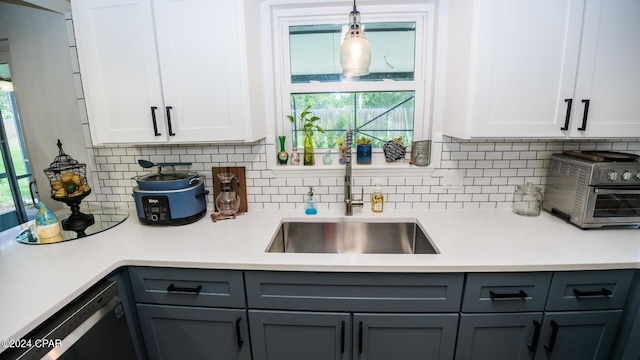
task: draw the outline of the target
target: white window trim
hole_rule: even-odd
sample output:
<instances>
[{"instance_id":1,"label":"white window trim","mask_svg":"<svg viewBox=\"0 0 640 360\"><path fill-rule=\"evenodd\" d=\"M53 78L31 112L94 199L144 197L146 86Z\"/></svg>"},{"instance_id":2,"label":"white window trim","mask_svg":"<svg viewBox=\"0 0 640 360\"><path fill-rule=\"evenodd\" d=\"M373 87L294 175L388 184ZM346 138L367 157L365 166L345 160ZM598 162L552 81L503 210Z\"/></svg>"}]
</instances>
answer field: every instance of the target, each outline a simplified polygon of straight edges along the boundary
<instances>
[{"instance_id":1,"label":"white window trim","mask_svg":"<svg viewBox=\"0 0 640 360\"><path fill-rule=\"evenodd\" d=\"M435 5L409 1L390 5L361 0L358 4L358 10L362 13L364 23L377 22L416 21L416 65L413 81L348 82L332 83L302 84L304 91L325 92L337 91L352 92L387 91L414 91L417 100L414 115L414 140L432 140L431 164L426 167L411 166L406 162L385 163L381 149L374 153L373 165L355 165L355 152L353 168L354 176L377 176L388 173L389 176L427 176L440 165L441 139L440 134L432 134L433 118L433 94L435 50ZM286 118L289 113L290 104L289 93L300 92L301 84L291 84L291 79L288 53L288 27L292 25L326 24L328 23L345 25L353 4L348 1L338 4L321 0L311 2L303 0L292 1L276 0L263 4L263 34L269 34L268 38L264 37L265 48L263 49L268 66L272 69L273 77L266 82L273 86L273 108L268 110L275 114L275 119L268 124L268 135L266 140L267 166L278 177L336 177L344 174L344 166L337 163L337 149L333 158L333 165L323 165L321 152L316 153L316 166L292 165L281 166L277 164L276 155L280 149L276 138L282 134L291 134L291 125ZM291 151L291 136L287 136L286 151Z\"/></svg>"}]
</instances>

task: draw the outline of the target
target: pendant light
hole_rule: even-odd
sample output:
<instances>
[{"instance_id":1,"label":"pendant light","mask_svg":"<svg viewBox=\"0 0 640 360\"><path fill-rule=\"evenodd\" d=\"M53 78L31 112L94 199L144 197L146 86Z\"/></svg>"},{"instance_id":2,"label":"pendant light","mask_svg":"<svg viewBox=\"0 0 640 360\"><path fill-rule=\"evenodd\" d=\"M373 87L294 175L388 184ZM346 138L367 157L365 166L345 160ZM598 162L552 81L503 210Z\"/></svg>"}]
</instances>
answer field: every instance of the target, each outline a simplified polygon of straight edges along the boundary
<instances>
[{"instance_id":1,"label":"pendant light","mask_svg":"<svg viewBox=\"0 0 640 360\"><path fill-rule=\"evenodd\" d=\"M371 60L371 48L360 23L360 14L356 8L356 0L354 0L353 9L349 16L349 28L345 35L340 51L340 61L344 76L363 76L369 74L369 68Z\"/></svg>"}]
</instances>

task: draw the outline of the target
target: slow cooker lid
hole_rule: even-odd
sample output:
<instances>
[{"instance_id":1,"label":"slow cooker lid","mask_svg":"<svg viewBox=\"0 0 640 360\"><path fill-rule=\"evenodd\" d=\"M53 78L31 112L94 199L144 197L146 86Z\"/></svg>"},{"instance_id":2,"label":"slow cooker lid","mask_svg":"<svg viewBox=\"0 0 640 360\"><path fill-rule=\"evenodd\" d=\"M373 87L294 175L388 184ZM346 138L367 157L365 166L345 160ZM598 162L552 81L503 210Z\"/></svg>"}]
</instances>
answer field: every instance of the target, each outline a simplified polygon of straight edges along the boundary
<instances>
[{"instance_id":1,"label":"slow cooker lid","mask_svg":"<svg viewBox=\"0 0 640 360\"><path fill-rule=\"evenodd\" d=\"M192 178L198 175L197 173L193 172L173 172L171 173L158 173L150 174L142 176L137 179L139 181L155 181L153 182L162 181L171 181L182 180Z\"/></svg>"}]
</instances>

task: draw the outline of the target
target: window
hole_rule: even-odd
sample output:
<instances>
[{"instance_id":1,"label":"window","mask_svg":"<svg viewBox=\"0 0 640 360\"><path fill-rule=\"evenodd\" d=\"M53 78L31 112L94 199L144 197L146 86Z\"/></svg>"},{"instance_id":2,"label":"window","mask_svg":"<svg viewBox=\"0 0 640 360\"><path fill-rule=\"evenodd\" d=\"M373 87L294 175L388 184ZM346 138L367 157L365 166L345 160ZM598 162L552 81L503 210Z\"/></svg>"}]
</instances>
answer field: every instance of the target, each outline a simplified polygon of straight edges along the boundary
<instances>
[{"instance_id":1,"label":"window","mask_svg":"<svg viewBox=\"0 0 640 360\"><path fill-rule=\"evenodd\" d=\"M315 148L336 148L336 139L343 139L347 129L354 129L354 141L362 136L371 138L375 148L381 148L386 141L399 138L408 146L415 140L428 139L430 126L430 71L432 59L433 13L432 5L403 4L399 2L392 5L358 5L364 29L372 49L372 59L369 75L354 79L345 78L341 73L339 57L340 46L346 30L348 14L351 8L346 2L344 7L314 7L307 5L292 5L274 11L276 66L276 88L282 89L278 94L281 110L276 132L291 139L290 147L302 147L303 132L285 119L287 114L297 118L301 111L310 105L312 115L320 117L318 124L325 130L324 134L316 132L314 136Z\"/></svg>"},{"instance_id":2,"label":"window","mask_svg":"<svg viewBox=\"0 0 640 360\"><path fill-rule=\"evenodd\" d=\"M32 199L30 192L30 186L33 179L23 137L17 109L16 101L10 68L7 41L0 41L0 150L0 231L7 229L35 218L38 211L35 203L38 199Z\"/></svg>"}]
</instances>

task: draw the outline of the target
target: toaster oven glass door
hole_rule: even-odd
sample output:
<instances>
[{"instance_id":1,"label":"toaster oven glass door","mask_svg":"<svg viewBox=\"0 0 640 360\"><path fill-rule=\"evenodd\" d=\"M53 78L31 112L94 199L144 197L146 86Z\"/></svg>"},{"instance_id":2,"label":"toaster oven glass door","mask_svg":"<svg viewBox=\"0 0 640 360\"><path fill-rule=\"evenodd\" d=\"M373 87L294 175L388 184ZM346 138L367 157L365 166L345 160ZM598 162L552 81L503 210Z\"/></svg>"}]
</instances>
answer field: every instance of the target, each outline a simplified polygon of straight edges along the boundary
<instances>
[{"instance_id":1,"label":"toaster oven glass door","mask_svg":"<svg viewBox=\"0 0 640 360\"><path fill-rule=\"evenodd\" d=\"M590 189L586 211L587 222L592 222L602 224L623 225L640 225L640 187L636 188L602 188L594 187Z\"/></svg>"}]
</instances>

